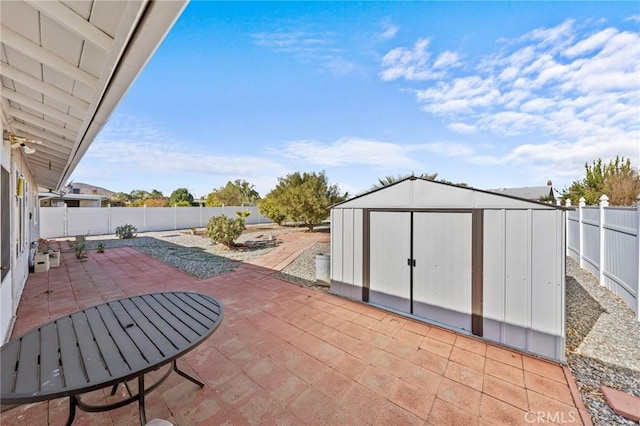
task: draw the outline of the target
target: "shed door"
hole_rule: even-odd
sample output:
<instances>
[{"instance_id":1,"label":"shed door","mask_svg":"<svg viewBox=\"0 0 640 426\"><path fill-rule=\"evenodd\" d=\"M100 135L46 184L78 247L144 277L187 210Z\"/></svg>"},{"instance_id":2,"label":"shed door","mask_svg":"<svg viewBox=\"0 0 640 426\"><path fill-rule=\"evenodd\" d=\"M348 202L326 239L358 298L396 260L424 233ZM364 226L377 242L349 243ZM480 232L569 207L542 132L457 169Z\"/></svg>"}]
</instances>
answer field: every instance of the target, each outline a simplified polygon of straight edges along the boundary
<instances>
[{"instance_id":1,"label":"shed door","mask_svg":"<svg viewBox=\"0 0 640 426\"><path fill-rule=\"evenodd\" d=\"M406 262L410 259L411 239L411 212L370 212L370 266L369 289L369 302L406 312L410 312L410 287L411 283L410 274L411 269Z\"/></svg>"},{"instance_id":2,"label":"shed door","mask_svg":"<svg viewBox=\"0 0 640 426\"><path fill-rule=\"evenodd\" d=\"M413 314L466 330L471 330L472 244L472 213L463 213L415 212L413 218L413 251L415 262L413 273Z\"/></svg>"}]
</instances>

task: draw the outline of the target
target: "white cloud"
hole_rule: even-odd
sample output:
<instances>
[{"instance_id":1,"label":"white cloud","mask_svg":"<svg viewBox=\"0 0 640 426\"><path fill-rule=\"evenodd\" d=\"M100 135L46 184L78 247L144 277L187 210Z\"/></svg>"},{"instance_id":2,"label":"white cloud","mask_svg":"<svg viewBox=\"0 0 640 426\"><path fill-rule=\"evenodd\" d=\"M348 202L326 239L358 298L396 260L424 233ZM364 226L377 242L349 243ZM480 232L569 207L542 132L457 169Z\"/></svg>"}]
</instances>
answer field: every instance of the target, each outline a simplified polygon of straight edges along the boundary
<instances>
[{"instance_id":1,"label":"white cloud","mask_svg":"<svg viewBox=\"0 0 640 426\"><path fill-rule=\"evenodd\" d=\"M477 164L518 164L547 176L581 176L583 163L599 158L611 158L617 155L629 157L636 163L639 157L640 135L640 33L620 30L600 21L590 21L578 24L571 19L555 27L533 30L513 40L504 41L500 51L482 58L469 58L467 67L457 69L454 75L443 76L424 83L424 88L415 91L417 100L425 112L443 117L448 128L456 133L484 132L502 138L510 138L503 144L520 144L505 154L491 149L480 152L473 147L465 148L451 144L429 145L434 152ZM401 64L403 58L426 57L426 44L422 50L396 48L395 64ZM428 57L421 64L428 64ZM469 65L473 59L476 65Z\"/></svg>"},{"instance_id":2,"label":"white cloud","mask_svg":"<svg viewBox=\"0 0 640 426\"><path fill-rule=\"evenodd\" d=\"M624 20L629 21L640 22L640 15L633 15L628 17Z\"/></svg>"},{"instance_id":3,"label":"white cloud","mask_svg":"<svg viewBox=\"0 0 640 426\"><path fill-rule=\"evenodd\" d=\"M409 153L412 148L395 143L363 139L351 137L353 138L344 138L330 144L325 144L315 141L295 141L288 143L284 153L286 157L301 160L311 164L325 166L340 166L360 164L373 166L396 167L402 167L416 165Z\"/></svg>"},{"instance_id":4,"label":"white cloud","mask_svg":"<svg viewBox=\"0 0 640 426\"><path fill-rule=\"evenodd\" d=\"M192 174L204 176L220 175L251 176L259 173L276 175L286 170L281 164L256 155L238 156L217 155L200 151L196 148L197 144L182 140L175 140L156 126L137 117L117 115L99 135L86 154L88 160L99 160L105 163L118 165L124 167L130 167L136 172L162 172L167 174L178 173ZM194 146L191 150L184 147Z\"/></svg>"},{"instance_id":5,"label":"white cloud","mask_svg":"<svg viewBox=\"0 0 640 426\"><path fill-rule=\"evenodd\" d=\"M437 83L436 87L417 92L417 99L425 104L424 109L430 112L442 114L470 113L476 108L487 107L494 103L501 95L494 82L493 79L484 79L478 76L467 77L455 79L452 83L441 81Z\"/></svg>"},{"instance_id":6,"label":"white cloud","mask_svg":"<svg viewBox=\"0 0 640 426\"><path fill-rule=\"evenodd\" d=\"M465 134L469 134L474 133L477 131L477 127L473 125L469 125L465 123L458 122L456 123L452 123L447 126L450 130L456 133Z\"/></svg>"},{"instance_id":7,"label":"white cloud","mask_svg":"<svg viewBox=\"0 0 640 426\"><path fill-rule=\"evenodd\" d=\"M442 52L435 61L430 61L432 55L428 49L430 41L427 37L416 41L412 48L399 47L393 49L386 53L382 60L382 69L380 76L383 81L392 81L402 78L409 81L417 81L432 80L442 78L446 75L446 69L449 68L459 66L459 55L457 52L449 51Z\"/></svg>"},{"instance_id":8,"label":"white cloud","mask_svg":"<svg viewBox=\"0 0 640 426\"><path fill-rule=\"evenodd\" d=\"M342 76L350 72L355 69L355 65L345 58L346 55L342 48L338 47L339 43L334 33L322 32L317 33L298 30L293 31L279 31L254 33L252 36L256 45L268 48L278 53L291 55L302 61L312 63L317 65L319 69L329 72L337 76Z\"/></svg>"},{"instance_id":9,"label":"white cloud","mask_svg":"<svg viewBox=\"0 0 640 426\"><path fill-rule=\"evenodd\" d=\"M580 56L598 49L601 49L610 38L618 32L612 28L607 28L597 33L592 35L585 39L580 41L574 45L565 50L564 55L571 57Z\"/></svg>"},{"instance_id":10,"label":"white cloud","mask_svg":"<svg viewBox=\"0 0 640 426\"><path fill-rule=\"evenodd\" d=\"M389 22L384 22L382 25L383 28L381 33L377 37L383 40L386 40L394 38L397 33L399 29L398 26L395 25Z\"/></svg>"},{"instance_id":11,"label":"white cloud","mask_svg":"<svg viewBox=\"0 0 640 426\"><path fill-rule=\"evenodd\" d=\"M554 51L561 48L572 41L574 34L574 25L575 21L572 19L568 19L558 26L550 28L542 28L536 29L524 35L521 39L525 41L530 40L537 42L539 46L549 48Z\"/></svg>"},{"instance_id":12,"label":"white cloud","mask_svg":"<svg viewBox=\"0 0 640 426\"><path fill-rule=\"evenodd\" d=\"M456 52L450 51L446 51L441 53L433 64L433 68L437 69L441 68L445 68L458 65L459 63L459 54Z\"/></svg>"}]
</instances>

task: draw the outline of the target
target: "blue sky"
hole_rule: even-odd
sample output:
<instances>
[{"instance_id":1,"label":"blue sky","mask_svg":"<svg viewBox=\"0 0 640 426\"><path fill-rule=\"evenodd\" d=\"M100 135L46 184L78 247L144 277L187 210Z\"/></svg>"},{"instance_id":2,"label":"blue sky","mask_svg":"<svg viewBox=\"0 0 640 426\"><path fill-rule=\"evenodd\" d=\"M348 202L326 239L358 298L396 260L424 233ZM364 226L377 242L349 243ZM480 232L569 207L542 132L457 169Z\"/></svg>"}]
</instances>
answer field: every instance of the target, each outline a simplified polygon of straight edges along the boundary
<instances>
[{"instance_id":1,"label":"blue sky","mask_svg":"<svg viewBox=\"0 0 640 426\"><path fill-rule=\"evenodd\" d=\"M168 196L175 188L186 187L198 198L234 179L246 179L264 196L277 184L277 178L296 171L326 171L331 182L353 195L369 189L382 176L412 173L438 173L438 177L480 188L545 185L550 179L559 190L584 176L584 162L621 156L630 157L637 168L640 156L640 2L279 2L191 2L129 91L74 172L72 179L118 191L158 189Z\"/></svg>"}]
</instances>

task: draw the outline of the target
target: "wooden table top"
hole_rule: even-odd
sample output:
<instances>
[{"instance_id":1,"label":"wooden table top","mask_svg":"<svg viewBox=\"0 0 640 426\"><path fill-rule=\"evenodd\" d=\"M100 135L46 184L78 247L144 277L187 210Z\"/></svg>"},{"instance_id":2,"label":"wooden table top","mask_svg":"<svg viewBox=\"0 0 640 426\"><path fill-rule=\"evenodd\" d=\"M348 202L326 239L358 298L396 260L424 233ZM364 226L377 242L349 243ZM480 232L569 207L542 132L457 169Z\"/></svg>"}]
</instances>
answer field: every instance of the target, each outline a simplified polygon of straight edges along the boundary
<instances>
[{"instance_id":1,"label":"wooden table top","mask_svg":"<svg viewBox=\"0 0 640 426\"><path fill-rule=\"evenodd\" d=\"M174 360L203 342L222 323L223 311L221 304L212 297L196 293L180 292L164 292L130 297L101 304L67 315L43 325L9 342L1 348L0 359L1 392L0 397L2 404L23 404L80 394L130 380Z\"/></svg>"}]
</instances>

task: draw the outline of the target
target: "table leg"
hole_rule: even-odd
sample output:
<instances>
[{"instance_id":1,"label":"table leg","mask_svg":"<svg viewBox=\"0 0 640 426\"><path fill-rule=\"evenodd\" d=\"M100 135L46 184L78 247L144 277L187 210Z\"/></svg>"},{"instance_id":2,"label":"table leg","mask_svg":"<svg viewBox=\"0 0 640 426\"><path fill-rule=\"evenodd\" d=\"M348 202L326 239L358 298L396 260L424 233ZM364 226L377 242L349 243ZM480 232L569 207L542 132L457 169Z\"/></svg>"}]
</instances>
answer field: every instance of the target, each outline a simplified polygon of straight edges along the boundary
<instances>
[{"instance_id":1,"label":"table leg","mask_svg":"<svg viewBox=\"0 0 640 426\"><path fill-rule=\"evenodd\" d=\"M189 380L200 387L200 388L204 387L204 383L203 383L184 372L180 370L177 366L176 360L173 360L173 370L181 376Z\"/></svg>"},{"instance_id":2,"label":"table leg","mask_svg":"<svg viewBox=\"0 0 640 426\"><path fill-rule=\"evenodd\" d=\"M72 394L69 398L69 413L68 418L66 424L66 426L71 426L75 417L77 402L76 396Z\"/></svg>"},{"instance_id":3,"label":"table leg","mask_svg":"<svg viewBox=\"0 0 640 426\"><path fill-rule=\"evenodd\" d=\"M138 395L139 409L139 413L141 424L143 426L147 423L146 419L145 402L145 396L144 377L144 373L138 377Z\"/></svg>"}]
</instances>

